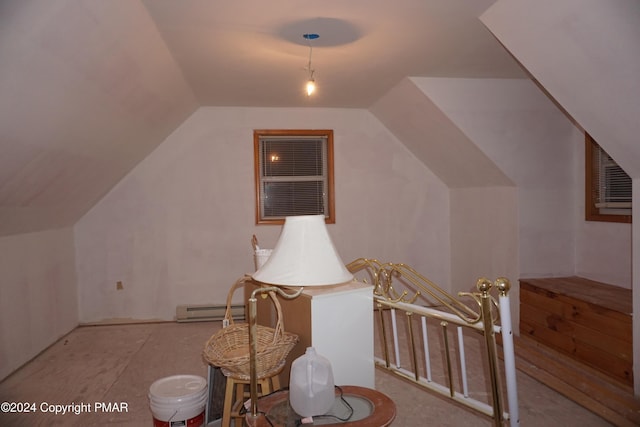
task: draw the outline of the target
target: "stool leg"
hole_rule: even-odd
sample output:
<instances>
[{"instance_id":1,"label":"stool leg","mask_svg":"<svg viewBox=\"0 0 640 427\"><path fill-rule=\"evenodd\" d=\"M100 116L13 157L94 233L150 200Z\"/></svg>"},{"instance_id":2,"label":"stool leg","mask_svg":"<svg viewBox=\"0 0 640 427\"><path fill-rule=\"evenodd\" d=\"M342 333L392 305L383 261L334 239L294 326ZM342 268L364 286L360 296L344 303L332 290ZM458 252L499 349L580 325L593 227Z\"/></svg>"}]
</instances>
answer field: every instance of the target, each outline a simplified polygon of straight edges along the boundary
<instances>
[{"instance_id":1,"label":"stool leg","mask_svg":"<svg viewBox=\"0 0 640 427\"><path fill-rule=\"evenodd\" d=\"M272 377L271 376L272 390L270 391L274 392L280 390L280 384L279 375L276 375Z\"/></svg>"},{"instance_id":2,"label":"stool leg","mask_svg":"<svg viewBox=\"0 0 640 427\"><path fill-rule=\"evenodd\" d=\"M231 412L233 401L233 397L234 393L235 385L233 378L227 377L225 391L225 397L223 407L223 416L222 420L221 427L230 427Z\"/></svg>"},{"instance_id":3,"label":"stool leg","mask_svg":"<svg viewBox=\"0 0 640 427\"><path fill-rule=\"evenodd\" d=\"M242 427L242 423L243 419L241 415L242 407L244 403L245 397L245 387L246 383L244 382L237 382L236 385L235 401L233 406L237 406L238 410L233 412L234 422L235 427Z\"/></svg>"},{"instance_id":4,"label":"stool leg","mask_svg":"<svg viewBox=\"0 0 640 427\"><path fill-rule=\"evenodd\" d=\"M261 397L265 395L270 393L269 378L265 378L258 381L259 389L258 393L258 397Z\"/></svg>"},{"instance_id":5,"label":"stool leg","mask_svg":"<svg viewBox=\"0 0 640 427\"><path fill-rule=\"evenodd\" d=\"M223 410L223 417L221 427L231 427L231 418L233 418L235 427L242 427L244 418L240 413L242 406L248 395L244 390L251 384L247 381L242 381L227 377L227 381L225 391L225 398ZM258 397L264 396L280 389L279 375L275 376L258 380ZM238 411L234 411L237 407Z\"/></svg>"}]
</instances>

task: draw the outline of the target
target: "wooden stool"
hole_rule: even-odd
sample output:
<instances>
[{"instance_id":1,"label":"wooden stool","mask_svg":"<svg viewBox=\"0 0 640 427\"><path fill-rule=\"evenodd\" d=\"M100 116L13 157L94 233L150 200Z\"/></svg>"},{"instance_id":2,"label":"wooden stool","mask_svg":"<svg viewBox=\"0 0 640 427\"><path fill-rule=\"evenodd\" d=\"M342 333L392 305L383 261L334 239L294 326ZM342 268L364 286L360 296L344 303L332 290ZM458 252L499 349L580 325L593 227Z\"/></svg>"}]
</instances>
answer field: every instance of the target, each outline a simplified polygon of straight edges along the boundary
<instances>
[{"instance_id":1,"label":"wooden stool","mask_svg":"<svg viewBox=\"0 0 640 427\"><path fill-rule=\"evenodd\" d=\"M228 375L226 381L225 396L223 410L223 415L221 427L230 427L231 418L235 418L235 427L242 427L244 415L241 411L244 403L250 396L250 380L242 380ZM258 388L258 397L265 396L280 389L279 373L283 370L281 369L271 376L263 378L259 378L257 382Z\"/></svg>"}]
</instances>

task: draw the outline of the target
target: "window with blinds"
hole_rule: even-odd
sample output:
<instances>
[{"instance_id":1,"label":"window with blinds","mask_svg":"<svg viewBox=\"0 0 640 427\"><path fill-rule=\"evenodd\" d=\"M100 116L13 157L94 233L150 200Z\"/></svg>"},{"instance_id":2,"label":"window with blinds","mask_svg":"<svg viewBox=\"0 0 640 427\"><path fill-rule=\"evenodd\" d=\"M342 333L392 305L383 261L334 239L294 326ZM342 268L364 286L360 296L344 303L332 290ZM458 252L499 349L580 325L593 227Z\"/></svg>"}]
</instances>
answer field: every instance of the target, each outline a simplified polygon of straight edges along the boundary
<instances>
[{"instance_id":1,"label":"window with blinds","mask_svg":"<svg viewBox=\"0 0 640 427\"><path fill-rule=\"evenodd\" d=\"M333 191L333 132L329 130L255 130L254 135L254 147L256 186L256 223L283 223L285 216L323 214L329 224L334 222Z\"/></svg>"},{"instance_id":2,"label":"window with blinds","mask_svg":"<svg viewBox=\"0 0 640 427\"><path fill-rule=\"evenodd\" d=\"M628 175L597 143L590 135L586 135L586 219L594 221L631 222L632 194L632 180Z\"/></svg>"}]
</instances>

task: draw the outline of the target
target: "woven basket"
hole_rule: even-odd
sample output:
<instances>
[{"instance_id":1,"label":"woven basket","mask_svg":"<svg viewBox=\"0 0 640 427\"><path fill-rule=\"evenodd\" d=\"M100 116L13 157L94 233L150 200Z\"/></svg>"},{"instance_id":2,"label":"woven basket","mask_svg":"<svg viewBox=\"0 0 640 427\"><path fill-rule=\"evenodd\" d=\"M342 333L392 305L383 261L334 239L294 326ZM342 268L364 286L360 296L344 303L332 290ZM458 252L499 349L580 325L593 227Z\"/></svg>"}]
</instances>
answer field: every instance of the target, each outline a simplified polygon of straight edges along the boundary
<instances>
[{"instance_id":1,"label":"woven basket","mask_svg":"<svg viewBox=\"0 0 640 427\"><path fill-rule=\"evenodd\" d=\"M230 310L232 297L235 290L249 279L245 276L234 284L229 291L225 316L228 325L213 335L205 345L203 356L210 364L220 367L225 375L242 380L250 380L250 358L249 325L245 323L234 323ZM270 377L282 369L289 353L298 341L298 336L284 331L282 311L279 301L273 292L268 292L276 308L277 320L275 328L260 325L256 325L256 342L257 346L256 361L256 371L258 379Z\"/></svg>"}]
</instances>

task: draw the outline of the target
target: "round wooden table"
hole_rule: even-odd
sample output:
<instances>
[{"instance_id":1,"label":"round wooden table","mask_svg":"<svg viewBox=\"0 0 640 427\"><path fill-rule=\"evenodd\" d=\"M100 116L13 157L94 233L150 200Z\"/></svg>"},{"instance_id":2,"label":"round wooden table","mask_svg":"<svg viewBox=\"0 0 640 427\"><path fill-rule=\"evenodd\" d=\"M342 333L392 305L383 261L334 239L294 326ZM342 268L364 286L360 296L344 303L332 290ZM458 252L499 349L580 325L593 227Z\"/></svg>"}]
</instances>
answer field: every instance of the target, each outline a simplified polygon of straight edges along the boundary
<instances>
[{"instance_id":1,"label":"round wooden table","mask_svg":"<svg viewBox=\"0 0 640 427\"><path fill-rule=\"evenodd\" d=\"M373 389L357 386L341 386L343 397L353 409L353 415L346 421L326 417L314 419L314 423L305 425L337 425L347 427L366 427L375 426L384 427L389 426L396 416L396 408L394 403L388 396ZM249 414L245 415L245 426L250 427L294 427L301 417L293 411L289 404L289 390L282 390L258 399L258 409L260 413L256 418ZM329 413L345 419L350 411L340 398L340 392L336 388L336 403Z\"/></svg>"}]
</instances>

